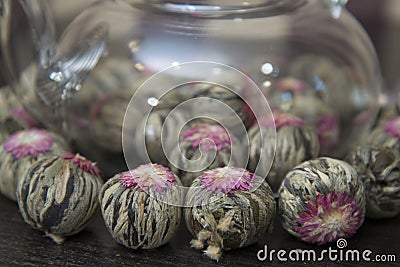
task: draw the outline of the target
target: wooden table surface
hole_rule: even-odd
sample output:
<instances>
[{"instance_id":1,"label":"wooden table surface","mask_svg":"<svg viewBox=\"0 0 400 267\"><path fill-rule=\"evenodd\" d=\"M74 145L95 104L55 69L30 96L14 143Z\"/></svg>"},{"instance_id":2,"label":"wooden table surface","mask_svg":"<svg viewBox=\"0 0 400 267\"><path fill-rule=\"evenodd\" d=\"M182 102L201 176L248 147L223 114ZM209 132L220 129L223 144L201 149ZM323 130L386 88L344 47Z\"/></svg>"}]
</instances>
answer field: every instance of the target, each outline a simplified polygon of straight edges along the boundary
<instances>
[{"instance_id":1,"label":"wooden table surface","mask_svg":"<svg viewBox=\"0 0 400 267\"><path fill-rule=\"evenodd\" d=\"M257 244L242 249L232 250L224 253L223 258L217 263L205 258L200 251L193 250L188 246L191 236L182 222L180 230L174 238L166 245L157 249L146 251L136 251L125 248L114 241L106 230L99 212L95 214L94 218L84 231L74 236L68 238L64 244L58 246L40 232L34 230L24 223L18 211L17 204L0 195L0 266L116 266L120 267L125 266L277 266L281 264L276 258L273 262L266 261L262 262L257 259L257 252L266 245L271 249L279 250L284 248L288 253L290 249L315 249L320 253L323 248L315 248L299 241L287 234L276 219L273 232L267 236ZM361 266L400 266L400 217L393 219L376 221L367 220L357 235L348 240L347 249L357 249L361 251L368 249L372 251L372 255L381 254L396 254L397 262L378 264L374 262L361 262ZM287 262L283 263L288 266L321 266L321 262L302 261L294 262ZM322 264L328 266L354 266L355 262L338 261L334 262L327 260ZM337 249L336 244L331 244L332 249Z\"/></svg>"}]
</instances>

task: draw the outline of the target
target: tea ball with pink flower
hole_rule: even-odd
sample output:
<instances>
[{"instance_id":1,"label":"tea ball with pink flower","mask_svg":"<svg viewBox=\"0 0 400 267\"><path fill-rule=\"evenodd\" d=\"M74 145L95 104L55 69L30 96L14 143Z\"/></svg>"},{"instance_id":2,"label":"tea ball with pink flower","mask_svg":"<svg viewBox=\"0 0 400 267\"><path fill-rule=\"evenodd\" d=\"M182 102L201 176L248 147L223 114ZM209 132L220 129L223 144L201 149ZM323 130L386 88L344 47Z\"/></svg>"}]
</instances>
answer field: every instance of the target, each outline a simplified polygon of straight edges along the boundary
<instances>
[{"instance_id":1,"label":"tea ball with pink flower","mask_svg":"<svg viewBox=\"0 0 400 267\"><path fill-rule=\"evenodd\" d=\"M343 161L325 157L307 161L297 166L287 174L279 190L279 212L281 216L283 227L291 234L308 243L322 245L338 240L340 238L348 238L354 235L363 223L366 209L366 202L363 184L355 169L349 164Z\"/></svg>"},{"instance_id":2,"label":"tea ball with pink flower","mask_svg":"<svg viewBox=\"0 0 400 267\"><path fill-rule=\"evenodd\" d=\"M387 147L398 150L400 153L400 116L392 119L378 125L366 138L366 145L378 147Z\"/></svg>"},{"instance_id":3,"label":"tea ball with pink flower","mask_svg":"<svg viewBox=\"0 0 400 267\"><path fill-rule=\"evenodd\" d=\"M40 128L40 123L33 118L23 107L16 107L7 111L7 114L6 114L0 118L0 143L4 142L8 137L18 131L21 131L25 129Z\"/></svg>"},{"instance_id":4,"label":"tea ball with pink flower","mask_svg":"<svg viewBox=\"0 0 400 267\"><path fill-rule=\"evenodd\" d=\"M194 180L186 196L184 213L187 227L195 238L191 242L191 246L196 249L204 250L204 254L210 258L218 261L222 255L222 251L237 248L241 248L255 243L269 232L272 231L273 221L275 214L276 204L273 193L269 185L260 177L242 168L230 167L211 169L207 171Z\"/></svg>"},{"instance_id":5,"label":"tea ball with pink flower","mask_svg":"<svg viewBox=\"0 0 400 267\"><path fill-rule=\"evenodd\" d=\"M28 129L15 132L0 146L0 192L4 195L12 200L16 201L16 191L18 182L22 179L29 167L36 161L45 157L56 155L60 155L64 152L70 150L63 138L55 134L43 129Z\"/></svg>"},{"instance_id":6,"label":"tea ball with pink flower","mask_svg":"<svg viewBox=\"0 0 400 267\"><path fill-rule=\"evenodd\" d=\"M378 101L380 104L378 108L377 112L374 117L371 121L372 128L374 129L380 126L384 125L389 121L393 120L400 116L400 105L398 105L394 103L390 103L391 100L387 99L386 100L385 97L381 100L380 98ZM391 96L387 96L388 98Z\"/></svg>"},{"instance_id":7,"label":"tea ball with pink flower","mask_svg":"<svg viewBox=\"0 0 400 267\"><path fill-rule=\"evenodd\" d=\"M377 147L359 146L351 152L347 158L347 160L356 170L364 185L365 189L367 209L366 212L366 217L377 219L394 217L400 214L400 152L395 149L384 147Z\"/></svg>"},{"instance_id":8,"label":"tea ball with pink flower","mask_svg":"<svg viewBox=\"0 0 400 267\"><path fill-rule=\"evenodd\" d=\"M79 154L64 153L62 156L53 156L44 158L37 161L31 166L18 184L17 193L17 199L20 212L25 222L32 226L35 229L43 232L55 242L58 244L62 243L66 237L80 232L88 223L98 206L98 197L100 189L103 184L102 173L96 165Z\"/></svg>"},{"instance_id":9,"label":"tea ball with pink flower","mask_svg":"<svg viewBox=\"0 0 400 267\"><path fill-rule=\"evenodd\" d=\"M175 111L166 108L158 109L152 109L148 116L142 114L142 118L138 123L134 120L127 121L128 117L126 117L124 128L125 132L129 128L134 128L135 130L131 131L132 135L124 139L124 145L130 146L131 144L135 151L144 151L147 153L137 153L144 162L149 161L163 165L168 165L168 160L167 158L169 151L176 149L177 139L178 134L176 131L180 125L184 125L189 118L189 114L186 109L179 109L179 111Z\"/></svg>"},{"instance_id":10,"label":"tea ball with pink flower","mask_svg":"<svg viewBox=\"0 0 400 267\"><path fill-rule=\"evenodd\" d=\"M22 105L16 97L10 87L3 87L0 91L0 143L4 142L9 136L17 131L30 128L40 127L40 123L28 113L26 109Z\"/></svg>"},{"instance_id":11,"label":"tea ball with pink flower","mask_svg":"<svg viewBox=\"0 0 400 267\"><path fill-rule=\"evenodd\" d=\"M191 92L194 92L193 97L198 99L200 104L192 106L192 112L195 114L202 114L212 118L217 118L219 122L231 132L236 135L241 135L243 128L248 128L253 124L255 119L248 102L253 96L249 95L253 91L248 89L248 85L242 80L237 80L233 77L230 76L231 80L227 80L222 83L227 85L226 87L219 84L209 83L196 83L191 84ZM230 107L227 110L226 107Z\"/></svg>"},{"instance_id":12,"label":"tea ball with pink flower","mask_svg":"<svg viewBox=\"0 0 400 267\"><path fill-rule=\"evenodd\" d=\"M112 93L108 93L96 101L90 112L90 127L92 135L90 138L94 138L102 149L112 152L122 152L122 133L123 121L127 107L129 103L129 98L125 98L120 94ZM141 117L135 114L130 115L136 120ZM85 144L85 139L81 141Z\"/></svg>"},{"instance_id":13,"label":"tea ball with pink flower","mask_svg":"<svg viewBox=\"0 0 400 267\"><path fill-rule=\"evenodd\" d=\"M269 88L267 95L269 96L272 107L280 112L289 113L303 119L307 124L314 125L318 133L320 148L320 153L324 155L332 154L332 151L337 149L341 132L340 120L339 113L330 107L328 101L324 101L326 90L317 90L312 88L312 86L303 80L289 76L277 80Z\"/></svg>"},{"instance_id":14,"label":"tea ball with pink flower","mask_svg":"<svg viewBox=\"0 0 400 267\"><path fill-rule=\"evenodd\" d=\"M169 159L169 164L172 171L180 177L184 186L190 186L194 179L200 175L204 171L215 168L229 166L244 167L246 164L245 156L246 152L239 139L228 131L224 126L209 119L195 119L188 123L181 131L180 136L179 146L173 150Z\"/></svg>"},{"instance_id":15,"label":"tea ball with pink flower","mask_svg":"<svg viewBox=\"0 0 400 267\"><path fill-rule=\"evenodd\" d=\"M12 117L11 118L10 116L0 120L0 143L2 143L6 140L14 133L18 131L24 130L24 127L17 121Z\"/></svg>"},{"instance_id":16,"label":"tea ball with pink flower","mask_svg":"<svg viewBox=\"0 0 400 267\"><path fill-rule=\"evenodd\" d=\"M156 248L165 244L171 239L178 229L181 219L181 207L183 200L183 195L179 178L167 168L159 164L145 164L131 170L116 175L107 181L102 188L99 197L102 216L108 230L114 239L119 243L129 248L136 249L149 249Z\"/></svg>"},{"instance_id":17,"label":"tea ball with pink flower","mask_svg":"<svg viewBox=\"0 0 400 267\"><path fill-rule=\"evenodd\" d=\"M287 172L297 165L304 161L318 157L319 149L319 144L318 135L315 127L306 124L304 120L288 113L279 112L275 111L272 117L264 118L259 121L257 125L253 126L248 132L250 143L250 154L248 167L250 171L255 172L262 177L266 176L269 183L274 191L278 189ZM273 162L270 170L268 164L273 158Z\"/></svg>"}]
</instances>

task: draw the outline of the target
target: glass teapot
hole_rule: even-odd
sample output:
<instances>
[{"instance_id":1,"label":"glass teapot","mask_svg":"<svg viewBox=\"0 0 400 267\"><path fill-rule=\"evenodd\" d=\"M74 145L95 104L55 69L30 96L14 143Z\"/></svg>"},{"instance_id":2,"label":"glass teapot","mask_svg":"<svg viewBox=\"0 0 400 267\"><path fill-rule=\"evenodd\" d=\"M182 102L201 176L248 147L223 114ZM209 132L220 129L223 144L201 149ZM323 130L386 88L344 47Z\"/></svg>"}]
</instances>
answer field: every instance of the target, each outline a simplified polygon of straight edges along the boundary
<instances>
[{"instance_id":1,"label":"glass teapot","mask_svg":"<svg viewBox=\"0 0 400 267\"><path fill-rule=\"evenodd\" d=\"M374 113L381 84L380 71L374 48L368 36L356 20L345 8L346 0L131 0L97 1L75 18L59 39L55 40L49 13L45 1L4 1L2 8L2 50L10 81L16 94L30 112L46 126L63 134L74 144L77 150L96 161L110 173L123 168L123 151L127 165L132 168L149 161L165 163L178 161L174 155L186 126L200 117L223 126L238 140L241 147L231 153L244 167L251 151L243 152L252 140L243 137L253 125L277 112L291 113L317 129L320 146L320 155L342 157L353 144ZM260 163L269 167L272 163L272 158ZM277 137L272 134L271 143Z\"/></svg>"}]
</instances>

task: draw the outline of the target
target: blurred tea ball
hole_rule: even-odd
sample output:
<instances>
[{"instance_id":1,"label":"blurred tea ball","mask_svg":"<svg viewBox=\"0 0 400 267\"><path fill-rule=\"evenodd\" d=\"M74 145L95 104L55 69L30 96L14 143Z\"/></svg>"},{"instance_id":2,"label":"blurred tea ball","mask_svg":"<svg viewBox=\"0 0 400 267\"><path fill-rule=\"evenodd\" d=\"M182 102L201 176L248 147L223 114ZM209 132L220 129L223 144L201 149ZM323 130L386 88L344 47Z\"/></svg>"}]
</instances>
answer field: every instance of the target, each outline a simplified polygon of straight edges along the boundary
<instances>
[{"instance_id":1,"label":"blurred tea ball","mask_svg":"<svg viewBox=\"0 0 400 267\"><path fill-rule=\"evenodd\" d=\"M43 232L55 242L59 244L63 242L66 236L70 236L79 232L86 226L98 206L98 197L100 189L103 183L101 171L92 162L77 154L66 153L61 156L54 156L41 159L34 163L27 171L18 185L17 196L19 209L24 221L36 229Z\"/></svg>"},{"instance_id":2,"label":"blurred tea ball","mask_svg":"<svg viewBox=\"0 0 400 267\"><path fill-rule=\"evenodd\" d=\"M60 155L64 152L70 150L63 138L55 134L42 129L28 129L15 132L7 139L6 139L0 147L0 192L4 195L12 200L16 201L16 196L17 184L24 176L28 168L36 161L45 157L56 155Z\"/></svg>"},{"instance_id":3,"label":"blurred tea ball","mask_svg":"<svg viewBox=\"0 0 400 267\"><path fill-rule=\"evenodd\" d=\"M245 96L246 92L245 88L238 88L232 84L232 88L227 88L214 84L195 84L193 90L194 94L193 97L198 98L202 97L204 99L209 101L202 101L200 105L193 106L193 114L200 114L216 120L233 134L236 135L241 135L243 128L248 128L254 123L254 116L246 102L238 93L242 92Z\"/></svg>"},{"instance_id":4,"label":"blurred tea ball","mask_svg":"<svg viewBox=\"0 0 400 267\"><path fill-rule=\"evenodd\" d=\"M273 221L275 214L276 204L272 190L266 182L260 177L244 169L232 167L224 167L206 171L194 180L186 196L184 212L187 228L195 238L191 242L191 246L196 249L204 249L205 255L214 260L219 260L222 254L222 250L226 250L244 247L253 244L266 235L268 231L272 231Z\"/></svg>"},{"instance_id":5,"label":"blurred tea ball","mask_svg":"<svg viewBox=\"0 0 400 267\"><path fill-rule=\"evenodd\" d=\"M386 103L386 104L380 107L379 107L378 111L371 124L373 128L379 127L385 124L389 121L393 120L400 116L400 106L392 104Z\"/></svg>"},{"instance_id":6,"label":"blurred tea ball","mask_svg":"<svg viewBox=\"0 0 400 267\"><path fill-rule=\"evenodd\" d=\"M343 88L354 88L354 85L362 86L364 82L355 72L350 70L345 67L338 69L336 63L327 57L322 57L310 54L305 54L296 58L290 67L288 72L289 76L299 79L308 84L312 90L311 92L327 105L327 106L335 108L342 117L344 117L353 115L357 108L351 95Z\"/></svg>"},{"instance_id":7,"label":"blurred tea ball","mask_svg":"<svg viewBox=\"0 0 400 267\"><path fill-rule=\"evenodd\" d=\"M171 239L178 229L181 219L181 208L177 205L182 205L183 199L182 191L178 189L182 185L180 181L169 169L158 164L146 164L125 172L116 175L106 182L102 188L99 196L102 215L106 226L114 239L121 244L129 248L136 249L149 249L156 248L165 244Z\"/></svg>"},{"instance_id":8,"label":"blurred tea ball","mask_svg":"<svg viewBox=\"0 0 400 267\"><path fill-rule=\"evenodd\" d=\"M386 147L395 149L400 152L400 118L398 115L397 117L379 125L368 134L365 141L367 146Z\"/></svg>"},{"instance_id":9,"label":"blurred tea ball","mask_svg":"<svg viewBox=\"0 0 400 267\"><path fill-rule=\"evenodd\" d=\"M250 148L249 170L255 172L262 177L266 176L269 183L274 191L278 189L287 172L297 165L304 161L318 157L319 147L318 135L315 128L306 124L303 119L287 113L277 112L273 112L273 118L266 118L260 121L249 130ZM270 170L266 169L269 167L266 163L269 159L273 159L273 163ZM276 130L276 144L270 141L275 134Z\"/></svg>"},{"instance_id":10,"label":"blurred tea ball","mask_svg":"<svg viewBox=\"0 0 400 267\"><path fill-rule=\"evenodd\" d=\"M220 167L231 166L245 166L244 159L245 151L238 139L226 129L219 124L210 120L196 119L188 123L182 130L180 137L179 149L177 148L172 151L170 162L171 170L180 177L184 186L190 186L194 179L200 175L203 171ZM235 148L236 154L232 153Z\"/></svg>"},{"instance_id":11,"label":"blurred tea ball","mask_svg":"<svg viewBox=\"0 0 400 267\"><path fill-rule=\"evenodd\" d=\"M367 217L377 219L394 217L400 214L400 155L397 150L385 147L363 147L361 146L356 149L348 156L347 160L356 170L365 187L367 209L366 214Z\"/></svg>"},{"instance_id":12,"label":"blurred tea ball","mask_svg":"<svg viewBox=\"0 0 400 267\"><path fill-rule=\"evenodd\" d=\"M365 216L366 202L363 184L355 169L350 165L344 161L323 157L313 160L307 161L297 166L287 174L279 190L279 212L281 216L283 227L291 234L308 243L322 245L338 240L340 238L347 238L355 234L362 224Z\"/></svg>"},{"instance_id":13,"label":"blurred tea ball","mask_svg":"<svg viewBox=\"0 0 400 267\"><path fill-rule=\"evenodd\" d=\"M104 96L96 102L91 111L91 128L93 136L97 141L100 147L107 151L114 152L122 152L122 137L124 116L128 116L130 121L135 121L137 123L142 119L142 115L139 110L133 109L126 110L130 99L120 94L113 94L111 93ZM129 132L134 132L131 128ZM128 124L127 128L129 128Z\"/></svg>"},{"instance_id":14,"label":"blurred tea ball","mask_svg":"<svg viewBox=\"0 0 400 267\"><path fill-rule=\"evenodd\" d=\"M132 142L132 147L138 151L142 151L147 153L140 153L142 160L148 162L148 160L154 163L158 163L162 165L168 165L168 153L176 149L178 141L179 127L184 125L188 120L188 114L182 110L177 111L173 111L169 109L155 109L157 110L152 110L148 116L144 116L139 120L139 124L133 124L134 127L130 127L130 123L124 125L124 127L136 128L131 132L135 134L130 136L131 140L127 140L124 144L129 144Z\"/></svg>"},{"instance_id":15,"label":"blurred tea ball","mask_svg":"<svg viewBox=\"0 0 400 267\"><path fill-rule=\"evenodd\" d=\"M24 130L24 127L17 121L12 117L5 117L5 118L0 120L0 143L2 143L6 140L14 133L18 131Z\"/></svg>"},{"instance_id":16,"label":"blurred tea ball","mask_svg":"<svg viewBox=\"0 0 400 267\"><path fill-rule=\"evenodd\" d=\"M317 132L320 146L320 155L327 155L337 148L341 132L340 119L337 112L323 99L321 93L312 89L311 85L304 81L289 76L277 80L269 89L266 93L273 108L280 112L289 113L303 119L305 124L314 126Z\"/></svg>"},{"instance_id":17,"label":"blurred tea ball","mask_svg":"<svg viewBox=\"0 0 400 267\"><path fill-rule=\"evenodd\" d=\"M26 110L18 101L14 94L12 93L11 88L7 87L2 87L0 90L0 143L4 142L9 136L18 131L23 130L29 128L39 127L40 125Z\"/></svg>"}]
</instances>

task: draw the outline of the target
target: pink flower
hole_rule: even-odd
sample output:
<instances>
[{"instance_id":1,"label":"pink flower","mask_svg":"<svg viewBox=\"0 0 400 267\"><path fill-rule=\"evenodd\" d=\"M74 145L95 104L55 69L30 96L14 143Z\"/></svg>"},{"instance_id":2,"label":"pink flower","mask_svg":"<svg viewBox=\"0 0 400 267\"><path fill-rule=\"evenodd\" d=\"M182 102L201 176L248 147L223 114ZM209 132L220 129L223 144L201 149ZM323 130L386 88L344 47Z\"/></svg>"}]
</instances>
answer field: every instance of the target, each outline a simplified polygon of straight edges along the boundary
<instances>
[{"instance_id":1,"label":"pink flower","mask_svg":"<svg viewBox=\"0 0 400 267\"><path fill-rule=\"evenodd\" d=\"M252 173L244 169L233 167L224 167L210 170L203 173L199 178L202 182L201 187L213 191L217 193L223 192L227 194L232 193L235 191L247 191L252 187L252 183L255 179L255 175Z\"/></svg>"},{"instance_id":2,"label":"pink flower","mask_svg":"<svg viewBox=\"0 0 400 267\"><path fill-rule=\"evenodd\" d=\"M191 125L189 129L183 133L183 137L185 141L192 143L192 147L195 149L199 147L201 143L206 151L212 150L216 146L217 151L221 151L220 150L231 145L231 137L227 131L221 126L217 124L200 123L196 123Z\"/></svg>"},{"instance_id":3,"label":"pink flower","mask_svg":"<svg viewBox=\"0 0 400 267\"><path fill-rule=\"evenodd\" d=\"M326 195L317 195L315 200L311 200L307 202L307 207L295 221L299 225L294 228L303 241L320 245L335 241L342 237L349 237L356 233L357 229L362 225L362 211L360 206L356 204L355 198L351 198L347 192L342 193L329 193Z\"/></svg>"},{"instance_id":4,"label":"pink flower","mask_svg":"<svg viewBox=\"0 0 400 267\"><path fill-rule=\"evenodd\" d=\"M52 137L47 131L38 129L30 129L26 130L19 131L10 136L4 143L3 146L6 152L13 155L14 158L17 159L29 156L33 156L37 157L41 153L50 152L54 141Z\"/></svg>"},{"instance_id":5,"label":"pink flower","mask_svg":"<svg viewBox=\"0 0 400 267\"><path fill-rule=\"evenodd\" d=\"M400 139L400 117L397 118L389 121L385 124L384 129L387 133L391 134L392 136L397 138Z\"/></svg>"},{"instance_id":6,"label":"pink flower","mask_svg":"<svg viewBox=\"0 0 400 267\"><path fill-rule=\"evenodd\" d=\"M86 172L87 172L97 177L103 177L102 173L95 163L78 154L66 153L62 155L63 159L71 161L74 164L79 168Z\"/></svg>"},{"instance_id":7,"label":"pink flower","mask_svg":"<svg viewBox=\"0 0 400 267\"><path fill-rule=\"evenodd\" d=\"M304 120L291 114L279 112L276 111L272 113L273 116L263 118L259 120L259 125L262 127L269 127L271 128L276 127L277 129L282 127L293 126L300 126L304 124Z\"/></svg>"},{"instance_id":8,"label":"pink flower","mask_svg":"<svg viewBox=\"0 0 400 267\"><path fill-rule=\"evenodd\" d=\"M154 191L163 194L165 189L171 188L176 182L175 175L167 168L161 165L157 164L146 164L138 167L137 168L123 173L120 178L120 181L122 185L128 188L133 187L136 189L140 189L144 192L148 190Z\"/></svg>"}]
</instances>

